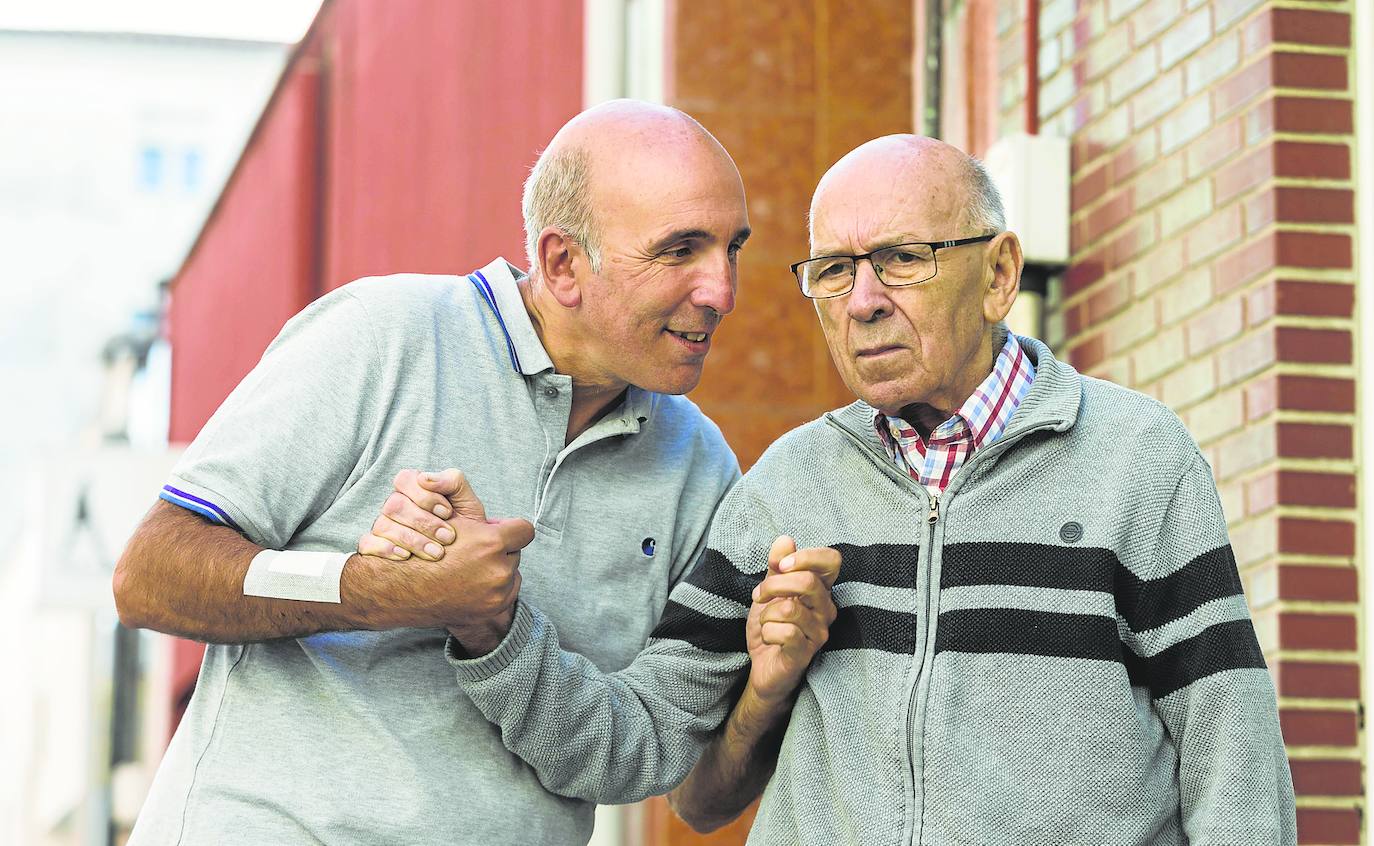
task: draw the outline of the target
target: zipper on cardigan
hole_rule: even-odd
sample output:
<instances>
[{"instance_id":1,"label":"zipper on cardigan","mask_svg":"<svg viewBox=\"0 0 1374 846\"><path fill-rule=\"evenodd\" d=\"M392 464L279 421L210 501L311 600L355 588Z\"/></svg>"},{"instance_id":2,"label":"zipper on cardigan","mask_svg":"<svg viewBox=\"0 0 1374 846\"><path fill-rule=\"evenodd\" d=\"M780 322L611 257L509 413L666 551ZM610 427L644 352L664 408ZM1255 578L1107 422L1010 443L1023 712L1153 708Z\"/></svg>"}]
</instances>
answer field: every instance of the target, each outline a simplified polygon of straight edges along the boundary
<instances>
[{"instance_id":1,"label":"zipper on cardigan","mask_svg":"<svg viewBox=\"0 0 1374 846\"><path fill-rule=\"evenodd\" d=\"M906 485L910 491L923 493L928 497L926 556L934 556L935 524L939 521L939 497L917 483L907 473L898 471L891 458L873 447L860 435L828 412L825 416L828 424L837 428L862 450L878 459L877 466L895 480ZM916 771L917 699L921 677L924 673L925 647L929 644L922 644L922 654L916 680L909 695L907 717L907 736L908 772L912 778L913 824L913 842L919 843L923 835L924 821L923 807L917 806L915 793L919 779ZM947 491L947 496L967 475L970 465L1006 450L1014 443L1030 433L1057 425L1051 422L1043 422L1003 437L987 447L972 454L965 463ZM927 588L925 612L927 637L931 623L930 610L938 586L932 583ZM930 577L929 557L925 576Z\"/></svg>"}]
</instances>

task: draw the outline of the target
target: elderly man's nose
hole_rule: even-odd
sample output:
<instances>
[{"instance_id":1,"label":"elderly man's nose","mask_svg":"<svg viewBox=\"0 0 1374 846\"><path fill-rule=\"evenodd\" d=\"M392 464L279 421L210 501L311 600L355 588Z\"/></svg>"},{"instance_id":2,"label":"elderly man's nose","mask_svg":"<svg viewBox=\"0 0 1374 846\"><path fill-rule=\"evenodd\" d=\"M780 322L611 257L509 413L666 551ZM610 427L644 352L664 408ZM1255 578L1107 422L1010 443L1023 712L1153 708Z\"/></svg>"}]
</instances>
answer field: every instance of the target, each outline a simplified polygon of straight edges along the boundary
<instances>
[{"instance_id":1,"label":"elderly man's nose","mask_svg":"<svg viewBox=\"0 0 1374 846\"><path fill-rule=\"evenodd\" d=\"M891 313L891 303L887 289L881 282L871 261L865 259L856 261L854 285L848 296L847 310L851 318L864 322L869 322Z\"/></svg>"}]
</instances>

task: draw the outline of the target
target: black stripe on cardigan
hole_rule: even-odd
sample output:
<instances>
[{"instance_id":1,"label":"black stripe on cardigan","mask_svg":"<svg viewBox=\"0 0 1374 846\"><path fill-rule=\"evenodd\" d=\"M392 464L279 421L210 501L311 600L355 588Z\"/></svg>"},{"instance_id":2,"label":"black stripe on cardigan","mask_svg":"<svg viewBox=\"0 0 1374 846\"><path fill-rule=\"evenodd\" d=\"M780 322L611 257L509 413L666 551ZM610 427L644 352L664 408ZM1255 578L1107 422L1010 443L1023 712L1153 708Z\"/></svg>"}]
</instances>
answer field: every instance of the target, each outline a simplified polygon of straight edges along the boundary
<instances>
[{"instance_id":1,"label":"black stripe on cardigan","mask_svg":"<svg viewBox=\"0 0 1374 846\"><path fill-rule=\"evenodd\" d=\"M1032 611L1001 608L981 608L945 612L940 615L936 641L936 653L951 652L1012 654L1116 661L1124 665L1132 686L1148 687L1153 699L1160 699L1203 678L1228 670L1266 667L1250 621L1245 619L1216 624L1150 657L1142 658L1120 642L1115 620L1105 616Z\"/></svg>"},{"instance_id":2,"label":"black stripe on cardigan","mask_svg":"<svg viewBox=\"0 0 1374 846\"><path fill-rule=\"evenodd\" d=\"M651 635L652 639L669 639L683 641L704 651L716 653L747 653L747 644L745 632L745 620L741 618L724 619L710 616L670 600L665 607L664 613Z\"/></svg>"},{"instance_id":3,"label":"black stripe on cardigan","mask_svg":"<svg viewBox=\"0 0 1374 846\"><path fill-rule=\"evenodd\" d=\"M1194 636L1178 643L1149 658L1143 659L1153 699L1160 699L1199 680L1223 671L1246 668L1264 669L1266 665L1250 619L1241 619L1212 625Z\"/></svg>"},{"instance_id":4,"label":"black stripe on cardigan","mask_svg":"<svg viewBox=\"0 0 1374 846\"><path fill-rule=\"evenodd\" d=\"M739 571L726 555L708 547L686 579L687 583L715 595L746 606L752 605L752 591L763 579L765 573L747 574Z\"/></svg>"},{"instance_id":5,"label":"black stripe on cardigan","mask_svg":"<svg viewBox=\"0 0 1374 846\"><path fill-rule=\"evenodd\" d=\"M915 588L919 548L912 544L888 544L856 545L840 543L833 546L841 555L842 561L836 583L859 582L885 587ZM717 596L748 606L752 603L752 591L763 579L764 573L744 574L721 552L708 548L686 579L688 583Z\"/></svg>"},{"instance_id":6,"label":"black stripe on cardigan","mask_svg":"<svg viewBox=\"0 0 1374 846\"><path fill-rule=\"evenodd\" d=\"M1082 548L1040 544L979 542L947 545L944 550L940 588L1007 585L1113 593L1117 610L1133 631L1142 633L1186 616L1205 603L1244 593L1229 544L1203 553L1178 570L1160 579L1144 581L1121 564L1111 550L1090 547Z\"/></svg>"},{"instance_id":7,"label":"black stripe on cardigan","mask_svg":"<svg viewBox=\"0 0 1374 846\"><path fill-rule=\"evenodd\" d=\"M835 620L829 630L829 636L821 651L834 651L854 649L872 649L895 654L912 655L915 651L917 620L916 614L888 610L859 605L851 605L839 609Z\"/></svg>"}]
</instances>

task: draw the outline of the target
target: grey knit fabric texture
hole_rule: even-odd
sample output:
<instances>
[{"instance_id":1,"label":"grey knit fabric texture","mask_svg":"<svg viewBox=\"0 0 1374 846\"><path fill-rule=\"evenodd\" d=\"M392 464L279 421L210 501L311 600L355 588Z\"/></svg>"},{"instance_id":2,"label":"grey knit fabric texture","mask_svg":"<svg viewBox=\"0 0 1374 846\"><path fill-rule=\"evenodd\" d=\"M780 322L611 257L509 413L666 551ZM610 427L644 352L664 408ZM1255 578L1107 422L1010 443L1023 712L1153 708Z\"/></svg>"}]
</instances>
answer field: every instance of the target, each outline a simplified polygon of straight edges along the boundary
<instances>
[{"instance_id":1,"label":"grey knit fabric texture","mask_svg":"<svg viewBox=\"0 0 1374 846\"><path fill-rule=\"evenodd\" d=\"M835 546L844 558L833 594L840 614L801 691L750 838L750 844L1039 844L1050 845L1296 844L1294 799L1272 683L1255 637L1210 469L1176 415L1146 396L1080 375L1034 339L1021 339L1038 376L1002 438L973 455L940 498L933 523L929 495L887 459L871 425L873 409L859 402L792 431L772 446L720 506L704 558L673 594L652 642L628 669L607 675L579 655L563 651L548 617L522 602L510 635L495 652L475 660L451 659L463 689L547 788L563 795L602 802L629 802L670 789L684 778L730 707L730 693L748 670L742 621L776 534L791 534L801 546Z\"/></svg>"}]
</instances>

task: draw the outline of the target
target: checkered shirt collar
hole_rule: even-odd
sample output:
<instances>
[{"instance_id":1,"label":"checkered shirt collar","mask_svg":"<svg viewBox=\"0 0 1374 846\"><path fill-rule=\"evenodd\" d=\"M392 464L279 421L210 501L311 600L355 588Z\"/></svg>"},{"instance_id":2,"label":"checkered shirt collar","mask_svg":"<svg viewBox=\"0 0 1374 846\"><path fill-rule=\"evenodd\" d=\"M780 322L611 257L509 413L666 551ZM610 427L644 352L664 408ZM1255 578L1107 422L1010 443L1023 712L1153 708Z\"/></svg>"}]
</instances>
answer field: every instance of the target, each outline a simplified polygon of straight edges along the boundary
<instances>
[{"instance_id":1,"label":"checkered shirt collar","mask_svg":"<svg viewBox=\"0 0 1374 846\"><path fill-rule=\"evenodd\" d=\"M879 411L875 412L874 425L883 441L889 448L901 447L904 453L913 450L923 457L928 446L938 446L971 439L973 451L995 441L1002 435L1016 409L1028 393L1036 371L1013 333L1009 333L994 363L993 369L955 413L931 432L929 439L922 439L917 431L900 417L890 417Z\"/></svg>"}]
</instances>

